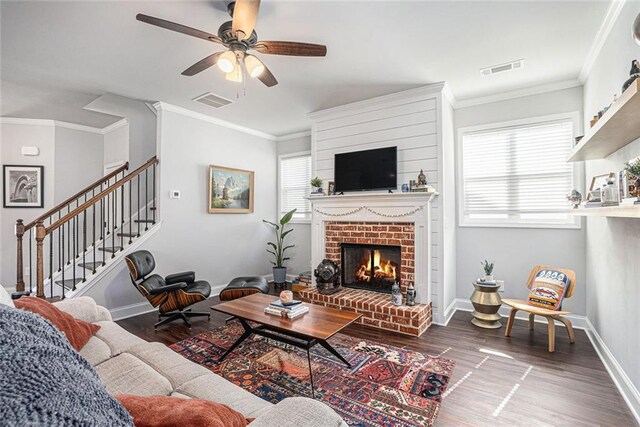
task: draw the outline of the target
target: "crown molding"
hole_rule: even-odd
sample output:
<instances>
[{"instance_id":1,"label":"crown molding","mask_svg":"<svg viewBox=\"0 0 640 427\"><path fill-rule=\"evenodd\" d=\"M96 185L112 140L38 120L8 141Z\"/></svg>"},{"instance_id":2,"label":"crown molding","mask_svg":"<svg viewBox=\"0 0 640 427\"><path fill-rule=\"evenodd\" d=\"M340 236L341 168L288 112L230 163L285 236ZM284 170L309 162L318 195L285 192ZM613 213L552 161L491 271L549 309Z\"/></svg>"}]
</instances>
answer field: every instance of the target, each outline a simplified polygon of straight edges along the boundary
<instances>
[{"instance_id":1,"label":"crown molding","mask_svg":"<svg viewBox=\"0 0 640 427\"><path fill-rule=\"evenodd\" d=\"M272 141L277 141L277 137L273 135L250 128L239 125L220 119L204 114L163 102L157 102L152 106L158 111L164 110L172 112L196 119L214 124L235 130Z\"/></svg>"},{"instance_id":2,"label":"crown molding","mask_svg":"<svg viewBox=\"0 0 640 427\"><path fill-rule=\"evenodd\" d=\"M377 97L351 103L309 113L308 117L315 121L322 121L337 116L341 116L355 110L362 111L367 108L373 108L381 106L401 100L405 100L413 98L418 98L436 94L442 92L446 86L446 82L439 82L433 84Z\"/></svg>"},{"instance_id":3,"label":"crown molding","mask_svg":"<svg viewBox=\"0 0 640 427\"><path fill-rule=\"evenodd\" d=\"M601 51L611 31L623 8L627 0L612 0L610 4L604 19L595 37L579 74L578 79L583 84L587 79L595 62Z\"/></svg>"},{"instance_id":4,"label":"crown molding","mask_svg":"<svg viewBox=\"0 0 640 427\"><path fill-rule=\"evenodd\" d=\"M582 86L582 83L576 79L571 79L552 83L529 87L512 91L504 92L481 97L458 100L455 102L454 107L456 109L464 108L507 100L546 93Z\"/></svg>"},{"instance_id":5,"label":"crown molding","mask_svg":"<svg viewBox=\"0 0 640 427\"><path fill-rule=\"evenodd\" d=\"M13 117L0 117L0 124L12 124L38 126L50 126L76 130L104 135L125 125L128 124L128 120L124 118L104 128L99 128L61 121L48 119L15 118Z\"/></svg>"},{"instance_id":6,"label":"crown molding","mask_svg":"<svg viewBox=\"0 0 640 427\"><path fill-rule=\"evenodd\" d=\"M300 138L308 136L311 136L311 130L305 130L307 131L303 131L295 133L288 134L276 137L276 141L279 142Z\"/></svg>"}]
</instances>

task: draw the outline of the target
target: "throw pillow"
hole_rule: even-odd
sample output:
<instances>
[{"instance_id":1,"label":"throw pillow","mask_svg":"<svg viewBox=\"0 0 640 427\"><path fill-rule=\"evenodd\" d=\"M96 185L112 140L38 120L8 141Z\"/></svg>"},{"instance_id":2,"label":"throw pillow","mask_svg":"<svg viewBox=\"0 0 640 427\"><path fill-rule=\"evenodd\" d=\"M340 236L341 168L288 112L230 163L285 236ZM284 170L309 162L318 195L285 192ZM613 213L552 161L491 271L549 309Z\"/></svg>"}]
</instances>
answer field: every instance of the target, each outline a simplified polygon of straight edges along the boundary
<instances>
[{"instance_id":1,"label":"throw pillow","mask_svg":"<svg viewBox=\"0 0 640 427\"><path fill-rule=\"evenodd\" d=\"M89 340L100 328L100 326L77 319L69 314L62 311L49 302L43 299L35 297L23 297L13 302L17 308L32 312L41 316L48 320L59 330L66 336L72 346L76 351L80 351Z\"/></svg>"},{"instance_id":2,"label":"throw pillow","mask_svg":"<svg viewBox=\"0 0 640 427\"><path fill-rule=\"evenodd\" d=\"M11 307L15 307L15 306L11 297L11 296L7 290L1 285L0 286L0 304L3 304Z\"/></svg>"},{"instance_id":3,"label":"throw pillow","mask_svg":"<svg viewBox=\"0 0 640 427\"><path fill-rule=\"evenodd\" d=\"M532 284L528 299L529 306L530 305L551 310L560 310L565 294L570 284L570 280L565 274L560 271L552 270L540 270L536 276Z\"/></svg>"},{"instance_id":4,"label":"throw pillow","mask_svg":"<svg viewBox=\"0 0 640 427\"><path fill-rule=\"evenodd\" d=\"M207 427L245 427L249 421L241 414L226 405L206 400L186 399L168 396L141 396L121 394L115 396L126 409L133 418L136 427L168 427L172 426Z\"/></svg>"}]
</instances>

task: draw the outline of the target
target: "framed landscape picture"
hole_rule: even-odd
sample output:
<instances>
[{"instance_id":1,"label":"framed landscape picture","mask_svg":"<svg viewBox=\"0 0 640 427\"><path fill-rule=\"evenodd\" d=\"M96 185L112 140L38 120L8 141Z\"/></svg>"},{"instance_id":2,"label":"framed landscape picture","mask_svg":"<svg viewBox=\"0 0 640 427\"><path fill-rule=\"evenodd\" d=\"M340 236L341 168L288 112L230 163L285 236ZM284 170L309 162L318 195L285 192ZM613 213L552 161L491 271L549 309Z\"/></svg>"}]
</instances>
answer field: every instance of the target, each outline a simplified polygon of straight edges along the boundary
<instances>
[{"instance_id":1,"label":"framed landscape picture","mask_svg":"<svg viewBox=\"0 0 640 427\"><path fill-rule=\"evenodd\" d=\"M44 187L43 166L21 165L3 165L3 206L6 208L44 208Z\"/></svg>"},{"instance_id":2,"label":"framed landscape picture","mask_svg":"<svg viewBox=\"0 0 640 427\"><path fill-rule=\"evenodd\" d=\"M254 172L250 171L211 165L209 166L208 181L209 185L208 192L208 213L253 213L254 207Z\"/></svg>"}]
</instances>

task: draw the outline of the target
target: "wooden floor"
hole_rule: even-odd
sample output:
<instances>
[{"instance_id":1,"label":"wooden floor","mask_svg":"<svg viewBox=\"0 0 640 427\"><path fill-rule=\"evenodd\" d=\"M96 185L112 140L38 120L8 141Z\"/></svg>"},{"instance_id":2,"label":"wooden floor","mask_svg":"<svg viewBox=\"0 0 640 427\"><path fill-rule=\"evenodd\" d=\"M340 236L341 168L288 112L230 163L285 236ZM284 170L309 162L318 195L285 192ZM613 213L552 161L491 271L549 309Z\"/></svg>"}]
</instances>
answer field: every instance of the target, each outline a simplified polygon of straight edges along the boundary
<instances>
[{"instance_id":1,"label":"wooden floor","mask_svg":"<svg viewBox=\"0 0 640 427\"><path fill-rule=\"evenodd\" d=\"M635 420L583 331L576 329L576 343L570 346L564 327L557 327L555 354L548 353L546 325L537 323L535 332L530 332L526 322L516 320L510 339L504 337L504 327L497 330L480 329L470 323L471 313L457 311L447 327L433 326L419 338L404 336L359 325L351 325L342 332L355 337L382 342L432 355L439 355L457 361L437 422L438 426L584 426L591 425L614 426L636 426ZM143 339L171 344L223 324L226 316L213 311L211 319L195 318L191 330L178 321L154 331L153 325L157 320L157 313L150 313L119 321L121 326ZM219 303L217 297L194 305L193 311L208 311L211 305Z\"/></svg>"}]
</instances>

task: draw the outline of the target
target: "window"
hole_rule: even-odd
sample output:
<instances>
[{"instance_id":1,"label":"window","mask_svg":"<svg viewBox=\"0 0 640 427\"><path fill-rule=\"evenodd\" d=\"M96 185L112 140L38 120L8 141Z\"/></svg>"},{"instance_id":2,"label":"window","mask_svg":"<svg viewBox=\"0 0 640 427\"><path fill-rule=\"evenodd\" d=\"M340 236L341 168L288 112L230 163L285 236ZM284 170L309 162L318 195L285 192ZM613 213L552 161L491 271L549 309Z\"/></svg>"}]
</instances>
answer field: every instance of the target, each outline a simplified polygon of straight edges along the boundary
<instances>
[{"instance_id":1,"label":"window","mask_svg":"<svg viewBox=\"0 0 640 427\"><path fill-rule=\"evenodd\" d=\"M309 152L280 156L279 167L280 199L279 206L281 215L295 208L297 210L294 215L294 219L303 220L311 220L311 205L307 198L311 190L310 184L311 176L311 156Z\"/></svg>"},{"instance_id":2,"label":"window","mask_svg":"<svg viewBox=\"0 0 640 427\"><path fill-rule=\"evenodd\" d=\"M578 218L567 214L569 207L566 196L574 186L574 165L566 161L573 146L574 128L577 124L577 114L557 116L471 128L461 129L459 138L461 163L460 226L551 227L578 228L580 223Z\"/></svg>"}]
</instances>

